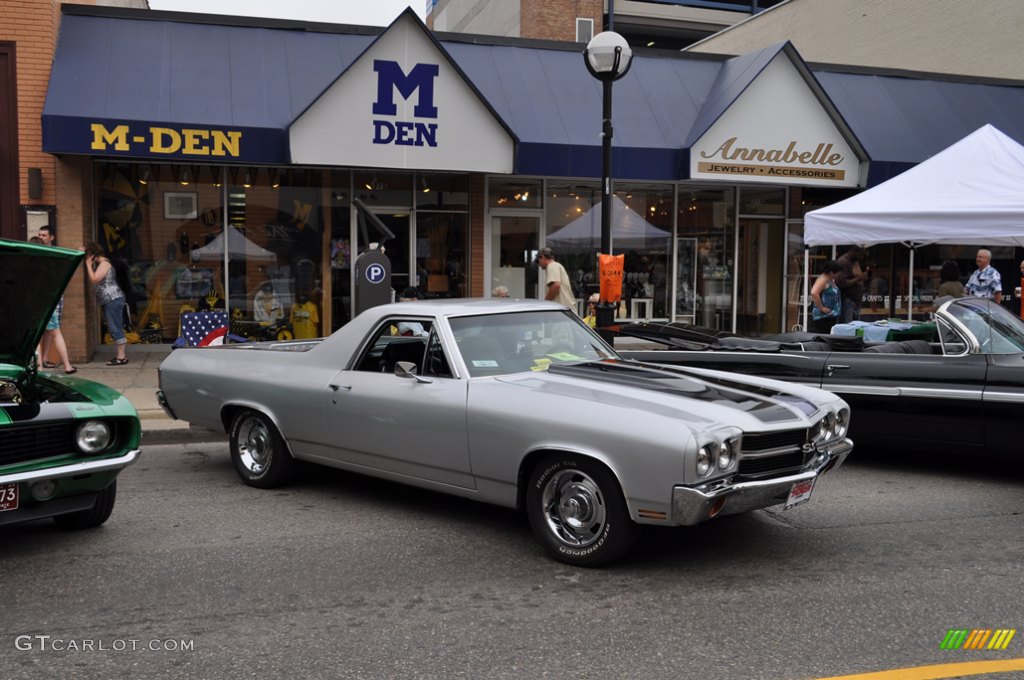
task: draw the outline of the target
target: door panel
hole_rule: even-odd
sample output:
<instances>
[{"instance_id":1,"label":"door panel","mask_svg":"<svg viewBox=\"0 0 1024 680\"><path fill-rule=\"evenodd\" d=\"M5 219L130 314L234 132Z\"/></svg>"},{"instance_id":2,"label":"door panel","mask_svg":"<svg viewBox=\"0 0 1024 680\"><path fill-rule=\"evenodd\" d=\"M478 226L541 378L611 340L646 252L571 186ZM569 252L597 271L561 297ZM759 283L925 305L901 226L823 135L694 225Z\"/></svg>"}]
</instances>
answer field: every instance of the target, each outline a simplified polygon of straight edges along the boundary
<instances>
[{"instance_id":1,"label":"door panel","mask_svg":"<svg viewBox=\"0 0 1024 680\"><path fill-rule=\"evenodd\" d=\"M969 447L984 445L984 437L979 428L983 420L982 396L986 372L986 356L950 357L931 355L832 353L821 386L843 397L852 407L851 437L879 437L890 444L907 439L915 443L930 442L947 447L951 444Z\"/></svg>"},{"instance_id":2,"label":"door panel","mask_svg":"<svg viewBox=\"0 0 1024 680\"><path fill-rule=\"evenodd\" d=\"M989 450L1007 452L1015 449L1019 454L1019 442L1021 435L1021 425L1019 421L1024 407L1024 355L1020 354L990 355L986 386L983 401L986 445Z\"/></svg>"},{"instance_id":3,"label":"door panel","mask_svg":"<svg viewBox=\"0 0 1024 680\"><path fill-rule=\"evenodd\" d=\"M465 488L475 488L469 461L466 428L467 382L462 380L432 377L429 384L391 374L362 371L342 371L331 383L339 387L330 394L326 429L327 444L339 461Z\"/></svg>"}]
</instances>

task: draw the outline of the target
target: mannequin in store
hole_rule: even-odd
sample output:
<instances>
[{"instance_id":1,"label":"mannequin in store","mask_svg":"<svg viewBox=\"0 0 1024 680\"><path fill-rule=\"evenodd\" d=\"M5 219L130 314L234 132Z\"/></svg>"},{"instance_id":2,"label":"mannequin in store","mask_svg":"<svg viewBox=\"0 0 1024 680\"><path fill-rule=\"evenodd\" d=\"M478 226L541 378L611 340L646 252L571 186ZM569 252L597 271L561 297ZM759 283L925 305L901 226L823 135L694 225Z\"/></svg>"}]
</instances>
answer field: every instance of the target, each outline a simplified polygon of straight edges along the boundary
<instances>
[{"instance_id":1,"label":"mannequin in store","mask_svg":"<svg viewBox=\"0 0 1024 680\"><path fill-rule=\"evenodd\" d=\"M316 303L311 300L309 293L301 293L298 298L298 303L293 305L290 314L290 321L293 328L294 338L299 339L309 339L319 337L319 311Z\"/></svg>"},{"instance_id":2,"label":"mannequin in store","mask_svg":"<svg viewBox=\"0 0 1024 680\"><path fill-rule=\"evenodd\" d=\"M283 306L271 283L268 281L262 284L254 296L253 301L253 317L255 321L270 324L276 322L284 317L284 313Z\"/></svg>"}]
</instances>

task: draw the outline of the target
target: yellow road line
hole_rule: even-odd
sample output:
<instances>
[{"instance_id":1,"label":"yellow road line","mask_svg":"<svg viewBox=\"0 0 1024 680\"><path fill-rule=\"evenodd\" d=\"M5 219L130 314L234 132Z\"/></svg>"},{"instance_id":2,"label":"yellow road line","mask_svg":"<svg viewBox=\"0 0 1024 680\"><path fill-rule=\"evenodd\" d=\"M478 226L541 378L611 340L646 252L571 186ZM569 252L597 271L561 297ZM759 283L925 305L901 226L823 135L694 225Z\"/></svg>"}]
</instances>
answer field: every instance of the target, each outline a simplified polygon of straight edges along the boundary
<instances>
[{"instance_id":1,"label":"yellow road line","mask_svg":"<svg viewBox=\"0 0 1024 680\"><path fill-rule=\"evenodd\" d=\"M933 665L857 674L821 678L817 680L938 680L973 675L980 675L1011 671L1024 671L1024 658Z\"/></svg>"}]
</instances>

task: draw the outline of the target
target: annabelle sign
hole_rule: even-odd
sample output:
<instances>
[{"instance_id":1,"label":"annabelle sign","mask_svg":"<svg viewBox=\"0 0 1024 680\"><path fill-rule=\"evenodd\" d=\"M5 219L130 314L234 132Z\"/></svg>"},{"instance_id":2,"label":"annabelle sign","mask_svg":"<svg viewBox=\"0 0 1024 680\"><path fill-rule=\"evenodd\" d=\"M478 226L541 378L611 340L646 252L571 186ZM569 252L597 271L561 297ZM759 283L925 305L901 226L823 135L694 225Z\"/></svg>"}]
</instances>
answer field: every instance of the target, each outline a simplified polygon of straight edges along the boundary
<instances>
[{"instance_id":1,"label":"annabelle sign","mask_svg":"<svg viewBox=\"0 0 1024 680\"><path fill-rule=\"evenodd\" d=\"M690 177L737 181L802 185L855 187L861 184L861 160L810 87L784 52L780 52L736 100L690 148Z\"/></svg>"},{"instance_id":2,"label":"annabelle sign","mask_svg":"<svg viewBox=\"0 0 1024 680\"><path fill-rule=\"evenodd\" d=\"M701 151L698 172L765 177L809 178L841 181L845 179L846 170L837 168L844 162L844 155L833 152L833 143L818 143L814 150L799 150L797 140L791 140L785 149L750 148L741 146L736 137L730 137L717 149L711 152Z\"/></svg>"},{"instance_id":3,"label":"annabelle sign","mask_svg":"<svg viewBox=\"0 0 1024 680\"><path fill-rule=\"evenodd\" d=\"M513 168L514 139L463 76L413 13L407 10L331 85L292 124L289 132L292 163L372 167L509 173Z\"/></svg>"}]
</instances>

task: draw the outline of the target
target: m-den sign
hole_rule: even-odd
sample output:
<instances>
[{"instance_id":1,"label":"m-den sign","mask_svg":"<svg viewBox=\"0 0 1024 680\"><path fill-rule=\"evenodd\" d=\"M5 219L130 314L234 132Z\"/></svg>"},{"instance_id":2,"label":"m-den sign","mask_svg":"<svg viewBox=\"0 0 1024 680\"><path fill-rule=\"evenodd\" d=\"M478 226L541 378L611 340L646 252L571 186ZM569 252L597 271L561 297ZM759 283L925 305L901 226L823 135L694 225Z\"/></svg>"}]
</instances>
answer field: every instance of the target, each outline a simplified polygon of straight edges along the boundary
<instances>
[{"instance_id":1,"label":"m-den sign","mask_svg":"<svg viewBox=\"0 0 1024 680\"><path fill-rule=\"evenodd\" d=\"M175 128L155 126L143 126L135 127L125 124L109 126L102 123L92 123L90 127L92 134L90 149L96 152L119 151L172 156L181 155L203 157L239 158L243 133L237 130L190 128Z\"/></svg>"},{"instance_id":2,"label":"m-den sign","mask_svg":"<svg viewBox=\"0 0 1024 680\"><path fill-rule=\"evenodd\" d=\"M432 122L438 118L438 110L434 103L434 83L439 74L438 64L418 63L406 74L398 62L385 60L374 60L373 69L377 76L377 94L372 106L374 134L372 140L373 144L408 146L437 146L437 122ZM397 118L398 110L394 96L396 92L407 101L416 93L417 98L412 110L414 120L401 120Z\"/></svg>"},{"instance_id":3,"label":"m-den sign","mask_svg":"<svg viewBox=\"0 0 1024 680\"><path fill-rule=\"evenodd\" d=\"M842 181L846 178L846 170L836 167L843 164L845 156L834 151L833 143L819 142L813 149L801 147L797 141L791 141L783 148L746 147L738 144L738 137L729 137L714 151L701 151L699 155L701 159L697 164L698 172L703 173L757 177L796 178Z\"/></svg>"}]
</instances>

